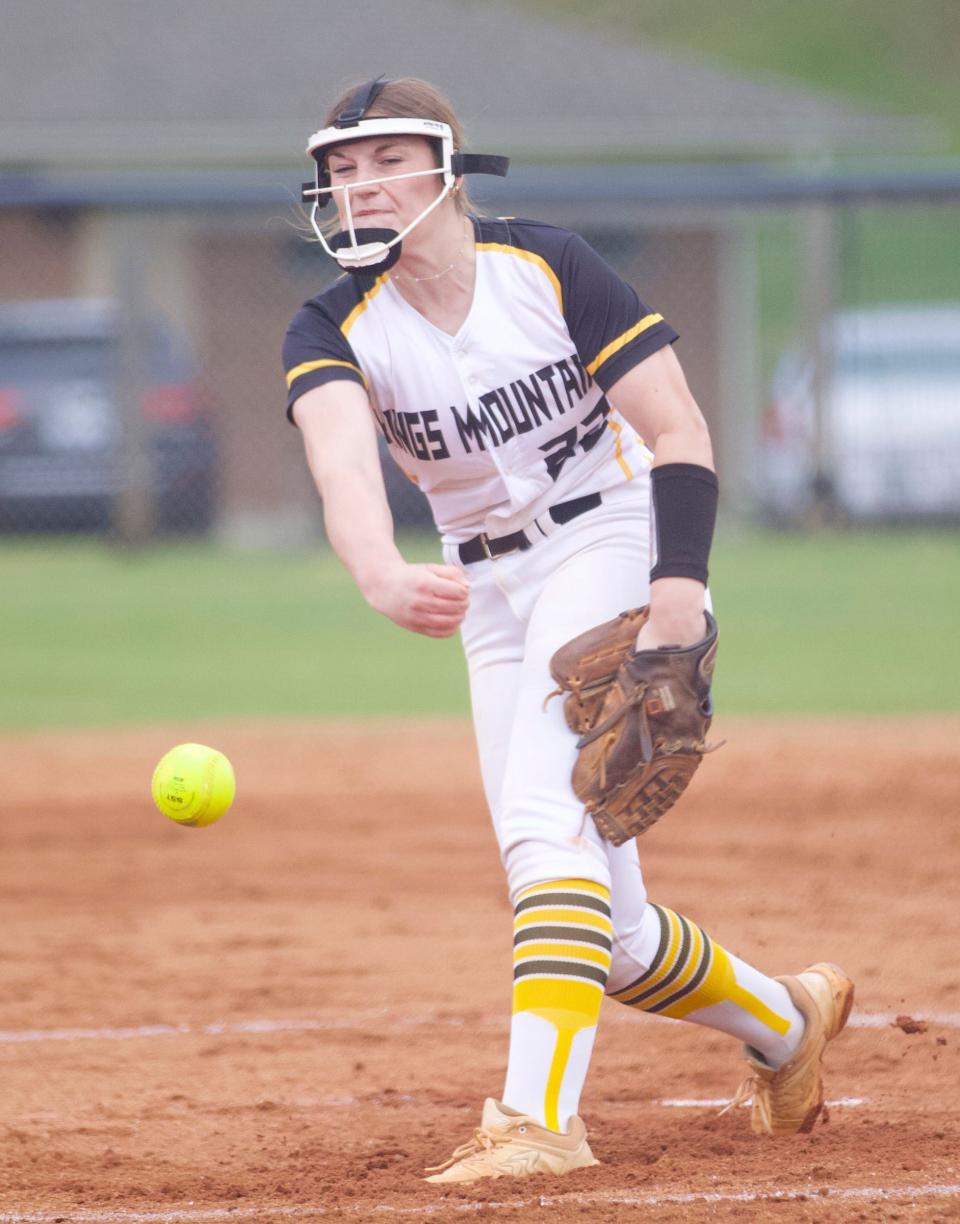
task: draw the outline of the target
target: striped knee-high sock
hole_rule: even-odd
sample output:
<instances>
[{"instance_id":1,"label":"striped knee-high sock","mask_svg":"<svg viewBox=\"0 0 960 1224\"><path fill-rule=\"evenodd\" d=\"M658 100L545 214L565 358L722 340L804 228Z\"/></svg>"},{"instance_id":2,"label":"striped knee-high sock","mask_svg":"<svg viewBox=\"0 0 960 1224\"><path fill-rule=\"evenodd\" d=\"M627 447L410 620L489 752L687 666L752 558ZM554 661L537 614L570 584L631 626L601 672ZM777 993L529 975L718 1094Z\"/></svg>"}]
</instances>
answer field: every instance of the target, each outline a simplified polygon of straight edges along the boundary
<instances>
[{"instance_id":1,"label":"striped knee-high sock","mask_svg":"<svg viewBox=\"0 0 960 1224\"><path fill-rule=\"evenodd\" d=\"M654 914L659 925L657 947L646 971L628 985L611 992L612 999L654 1014L685 1019L732 1034L761 1053L774 1067L790 1058L803 1034L804 1022L784 986L749 966L716 943L697 924L667 908L650 904L647 913Z\"/></svg>"},{"instance_id":2,"label":"striped knee-high sock","mask_svg":"<svg viewBox=\"0 0 960 1224\"><path fill-rule=\"evenodd\" d=\"M556 1131L566 1131L570 1117L576 1113L589 1062L611 960L612 932L609 889L587 880L559 880L524 889L517 898L514 923L514 985L509 1062L502 1103L536 1119L542 1125Z\"/></svg>"}]
</instances>

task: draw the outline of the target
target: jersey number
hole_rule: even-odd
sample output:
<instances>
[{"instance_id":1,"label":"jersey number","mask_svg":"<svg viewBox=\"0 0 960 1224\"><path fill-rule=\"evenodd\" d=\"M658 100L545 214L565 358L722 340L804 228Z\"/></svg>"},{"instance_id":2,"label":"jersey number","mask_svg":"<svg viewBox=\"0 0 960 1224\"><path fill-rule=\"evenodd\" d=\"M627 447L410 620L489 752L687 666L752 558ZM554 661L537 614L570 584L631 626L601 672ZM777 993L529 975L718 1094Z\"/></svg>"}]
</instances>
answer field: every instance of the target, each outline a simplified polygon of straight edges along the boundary
<instances>
[{"instance_id":1,"label":"jersey number","mask_svg":"<svg viewBox=\"0 0 960 1224\"><path fill-rule=\"evenodd\" d=\"M538 448L544 452L547 471L554 483L567 461L575 455L578 447L585 452L589 452L597 443L604 432L609 405L604 396L599 401L578 427L574 427L553 438Z\"/></svg>"}]
</instances>

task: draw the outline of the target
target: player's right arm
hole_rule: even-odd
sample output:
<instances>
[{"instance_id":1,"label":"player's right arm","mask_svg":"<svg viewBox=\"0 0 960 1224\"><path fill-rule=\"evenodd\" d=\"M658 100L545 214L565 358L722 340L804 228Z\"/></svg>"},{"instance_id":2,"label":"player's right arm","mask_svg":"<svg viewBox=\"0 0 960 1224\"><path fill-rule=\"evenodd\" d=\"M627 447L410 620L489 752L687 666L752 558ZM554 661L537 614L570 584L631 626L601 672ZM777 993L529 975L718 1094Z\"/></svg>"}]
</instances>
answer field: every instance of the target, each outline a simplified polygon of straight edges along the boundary
<instances>
[{"instance_id":1,"label":"player's right arm","mask_svg":"<svg viewBox=\"0 0 960 1224\"><path fill-rule=\"evenodd\" d=\"M435 564L411 564L406 562L395 545L393 518L388 504L379 459L376 431L365 388L353 381L336 380L308 390L293 403L292 416L303 437L308 464L323 503L325 526L330 543L370 606L404 628L433 637L447 637L456 632L468 607L468 585L465 573L457 567Z\"/></svg>"}]
</instances>

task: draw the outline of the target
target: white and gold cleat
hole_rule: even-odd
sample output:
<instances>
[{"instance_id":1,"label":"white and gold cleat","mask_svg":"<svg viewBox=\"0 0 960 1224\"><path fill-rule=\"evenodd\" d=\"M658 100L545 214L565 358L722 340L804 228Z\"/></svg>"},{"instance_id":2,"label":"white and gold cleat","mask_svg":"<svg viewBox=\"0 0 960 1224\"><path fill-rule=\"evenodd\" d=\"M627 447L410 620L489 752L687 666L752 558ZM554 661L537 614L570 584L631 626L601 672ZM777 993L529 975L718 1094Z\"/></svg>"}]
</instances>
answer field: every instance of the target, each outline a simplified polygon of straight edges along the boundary
<instances>
[{"instance_id":1,"label":"white and gold cleat","mask_svg":"<svg viewBox=\"0 0 960 1224\"><path fill-rule=\"evenodd\" d=\"M745 1058L753 1073L743 1082L729 1107L752 1100L751 1129L758 1135L783 1135L810 1132L822 1110L824 1100L822 1058L827 1044L843 1030L850 1013L854 995L854 984L838 966L819 962L797 975L778 977L806 1022L803 1037L794 1055L778 1069L771 1068L753 1049L745 1046Z\"/></svg>"},{"instance_id":2,"label":"white and gold cleat","mask_svg":"<svg viewBox=\"0 0 960 1224\"><path fill-rule=\"evenodd\" d=\"M448 1161L425 1171L432 1174L424 1179L432 1184L460 1184L504 1177L518 1177L544 1173L558 1175L598 1164L588 1145L585 1126L579 1117L573 1116L566 1134L549 1130L532 1119L488 1098L484 1104L480 1126L470 1141L455 1150Z\"/></svg>"}]
</instances>

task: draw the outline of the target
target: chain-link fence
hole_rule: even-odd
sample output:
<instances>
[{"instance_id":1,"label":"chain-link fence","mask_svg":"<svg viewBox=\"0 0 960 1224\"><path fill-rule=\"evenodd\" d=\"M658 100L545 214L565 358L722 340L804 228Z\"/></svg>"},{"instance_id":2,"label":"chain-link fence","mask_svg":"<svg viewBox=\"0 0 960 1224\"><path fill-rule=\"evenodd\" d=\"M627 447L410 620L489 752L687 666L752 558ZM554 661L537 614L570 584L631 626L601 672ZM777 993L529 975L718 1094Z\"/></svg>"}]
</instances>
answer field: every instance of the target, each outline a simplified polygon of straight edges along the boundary
<instances>
[{"instance_id":1,"label":"chain-link fence","mask_svg":"<svg viewBox=\"0 0 960 1224\"><path fill-rule=\"evenodd\" d=\"M729 511L785 523L820 517L911 522L960 515L960 175L931 187L905 179L844 185L740 178L738 190L701 169L670 189L640 189L595 170L521 179L513 199L509 183L488 210L538 216L580 230L682 334L677 352L712 428ZM210 533L250 543L298 542L320 531L321 513L296 430L285 422L280 347L287 322L299 305L329 283L337 269L301 233L293 205L266 205L260 197L229 211L203 205L184 187L153 209L114 192L109 200L8 197L0 212L0 531L17 532L109 531L131 544L157 533ZM385 456L385 477L396 520L405 527L431 522L424 498Z\"/></svg>"}]
</instances>

